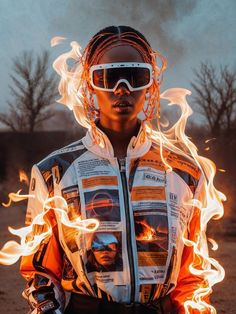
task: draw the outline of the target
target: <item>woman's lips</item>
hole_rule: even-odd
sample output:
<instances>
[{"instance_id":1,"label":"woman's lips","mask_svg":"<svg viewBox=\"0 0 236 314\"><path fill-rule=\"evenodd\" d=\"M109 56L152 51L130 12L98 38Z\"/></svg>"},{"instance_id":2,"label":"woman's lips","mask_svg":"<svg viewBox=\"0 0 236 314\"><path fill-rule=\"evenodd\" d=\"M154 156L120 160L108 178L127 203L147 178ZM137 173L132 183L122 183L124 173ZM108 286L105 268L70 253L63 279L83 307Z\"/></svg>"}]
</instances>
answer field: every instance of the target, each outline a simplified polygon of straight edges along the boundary
<instances>
[{"instance_id":1,"label":"woman's lips","mask_svg":"<svg viewBox=\"0 0 236 314\"><path fill-rule=\"evenodd\" d=\"M114 107L126 107L131 106L132 108L132 104L128 101L122 100L120 100L116 102L113 106Z\"/></svg>"},{"instance_id":2,"label":"woman's lips","mask_svg":"<svg viewBox=\"0 0 236 314\"><path fill-rule=\"evenodd\" d=\"M121 101L117 102L112 106L116 112L123 113L130 113L128 112L132 111L133 106L127 101Z\"/></svg>"}]
</instances>

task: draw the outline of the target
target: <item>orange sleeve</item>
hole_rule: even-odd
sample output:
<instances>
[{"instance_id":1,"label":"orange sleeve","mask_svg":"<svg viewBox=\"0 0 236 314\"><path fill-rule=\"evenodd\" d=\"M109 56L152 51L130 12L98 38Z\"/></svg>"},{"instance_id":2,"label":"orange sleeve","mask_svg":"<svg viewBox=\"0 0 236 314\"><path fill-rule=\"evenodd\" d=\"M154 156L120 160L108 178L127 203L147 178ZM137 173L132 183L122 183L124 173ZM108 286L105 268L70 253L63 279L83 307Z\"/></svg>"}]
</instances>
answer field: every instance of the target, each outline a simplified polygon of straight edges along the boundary
<instances>
[{"instance_id":1,"label":"orange sleeve","mask_svg":"<svg viewBox=\"0 0 236 314\"><path fill-rule=\"evenodd\" d=\"M179 274L177 284L174 290L170 294L171 299L174 305L177 309L179 314L185 314L184 302L192 299L194 291L201 287L207 287L207 282L203 280L203 278L197 276L191 273L189 269L189 265L193 263L194 268L202 269L202 259L198 256L194 255L193 248L192 246L185 246L183 251L181 265ZM193 215L189 227L189 232L188 239L196 242L200 229L200 211L198 208L194 208ZM189 313L194 314L199 314L200 312L198 310L189 309ZM211 312L207 310L203 310L200 314L207 314ZM205 234L203 240L201 241L205 243L200 243L200 245L206 245L205 240ZM205 297L204 301L209 303L209 299Z\"/></svg>"},{"instance_id":2,"label":"orange sleeve","mask_svg":"<svg viewBox=\"0 0 236 314\"><path fill-rule=\"evenodd\" d=\"M38 272L45 273L51 275L60 282L61 278L62 268L62 259L61 248L57 238L57 226L54 220L52 220L53 225L52 226L52 235L43 240L40 245L36 253L32 254L28 256L24 256L21 258L20 271L23 277L27 280L33 277L35 273L40 273ZM52 216L53 214L49 212L48 214Z\"/></svg>"},{"instance_id":3,"label":"orange sleeve","mask_svg":"<svg viewBox=\"0 0 236 314\"><path fill-rule=\"evenodd\" d=\"M46 215L45 218L48 222L52 228L52 234L43 240L40 245L36 253L21 258L20 271L23 277L28 280L34 277L34 273L38 272L50 274L56 279L60 281L61 277L62 267L62 259L61 248L58 239L57 223L55 215L53 210L49 210ZM29 198L27 207L26 218L26 225L31 224L33 220L37 215L43 211L44 202L48 197L49 193L47 187L43 178L37 166L34 165L31 172L31 179L29 191L30 195L35 196L30 198ZM42 231L42 226L34 225L34 234L40 234Z\"/></svg>"}]
</instances>

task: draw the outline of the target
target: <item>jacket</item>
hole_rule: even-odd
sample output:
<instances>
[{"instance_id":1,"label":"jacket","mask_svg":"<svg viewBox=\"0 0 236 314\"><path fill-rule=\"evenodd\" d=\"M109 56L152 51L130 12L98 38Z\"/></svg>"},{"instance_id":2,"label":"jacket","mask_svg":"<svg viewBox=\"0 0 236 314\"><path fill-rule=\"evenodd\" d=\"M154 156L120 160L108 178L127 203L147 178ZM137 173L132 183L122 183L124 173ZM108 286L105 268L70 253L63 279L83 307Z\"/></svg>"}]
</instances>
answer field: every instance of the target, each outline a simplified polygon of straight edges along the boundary
<instances>
[{"instance_id":1,"label":"jacket","mask_svg":"<svg viewBox=\"0 0 236 314\"><path fill-rule=\"evenodd\" d=\"M96 218L101 223L95 232L80 232L63 224L55 211L49 211L46 216L52 227L52 235L43 240L37 252L31 256L23 257L21 263L21 273L28 281L28 289L25 295L28 299L36 278L39 281L47 277L45 284L59 290L54 300L63 312L64 304L63 290L74 292L123 303L139 302L144 303L154 303L160 298L168 295L172 303L179 313L184 313L183 303L192 298L194 290L204 283L203 279L190 273L189 266L194 260L193 248L184 245L183 237L194 241L199 234L200 226L200 212L187 202L193 198L199 198L202 181L202 174L191 158L164 148L163 153L165 160L171 168L166 167L161 158L159 143L155 141L141 128L137 137L132 138L127 150L127 156L123 161L115 158L112 146L105 134L97 128L99 144L94 142L90 131L80 140L54 152L32 168L30 192L35 197L29 199L25 223L30 224L35 216L43 210L43 203L49 197L60 195L66 200L69 220L73 221L77 217L84 219ZM60 204L53 205L60 208Z\"/></svg>"}]
</instances>

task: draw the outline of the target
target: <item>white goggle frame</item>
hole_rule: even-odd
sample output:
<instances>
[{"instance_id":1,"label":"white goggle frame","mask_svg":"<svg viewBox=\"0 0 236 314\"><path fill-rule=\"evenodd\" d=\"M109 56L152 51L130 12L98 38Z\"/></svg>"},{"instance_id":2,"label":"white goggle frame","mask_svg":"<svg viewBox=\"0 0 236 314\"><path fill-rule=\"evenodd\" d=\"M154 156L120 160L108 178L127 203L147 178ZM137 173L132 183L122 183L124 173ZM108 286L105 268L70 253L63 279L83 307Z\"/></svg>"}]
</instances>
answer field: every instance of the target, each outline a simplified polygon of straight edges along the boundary
<instances>
[{"instance_id":1,"label":"white goggle frame","mask_svg":"<svg viewBox=\"0 0 236 314\"><path fill-rule=\"evenodd\" d=\"M91 66L90 70L89 71L89 75L90 83L93 88L98 90L110 92L114 92L119 84L121 83L125 83L128 87L131 92L141 90L147 88L151 86L153 82L153 76L152 65L147 63L133 62L123 62L121 63L113 63L99 64ZM135 88L130 85L129 81L125 79L121 79L117 81L116 85L111 89L99 87L94 84L93 79L93 72L96 70L115 68L126 68L124 67L133 68L131 67L138 68L136 67L143 68L147 68L149 71L150 76L150 80L148 84Z\"/></svg>"}]
</instances>

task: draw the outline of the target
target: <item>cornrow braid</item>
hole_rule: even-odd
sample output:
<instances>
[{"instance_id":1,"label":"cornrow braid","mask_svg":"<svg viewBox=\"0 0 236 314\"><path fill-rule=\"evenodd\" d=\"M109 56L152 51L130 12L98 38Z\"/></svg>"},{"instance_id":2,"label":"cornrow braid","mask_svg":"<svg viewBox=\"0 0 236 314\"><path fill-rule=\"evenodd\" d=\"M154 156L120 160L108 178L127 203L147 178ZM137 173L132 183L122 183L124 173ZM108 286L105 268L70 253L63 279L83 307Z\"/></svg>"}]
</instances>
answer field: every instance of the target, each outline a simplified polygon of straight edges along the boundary
<instances>
[{"instance_id":1,"label":"cornrow braid","mask_svg":"<svg viewBox=\"0 0 236 314\"><path fill-rule=\"evenodd\" d=\"M145 36L135 29L129 26L110 26L101 30L93 36L83 51L79 61L79 63L84 67L81 75L81 82L84 82L83 87L81 89L81 93L83 97L84 109L87 119L93 130L95 140L97 141L95 120L98 116L98 111L95 106L92 95L94 94L89 82L89 70L91 66L97 63L101 55L112 46L113 47L127 45L133 46L141 55L146 63L151 63L153 70L153 83L149 90L149 97L147 100L147 105L142 109L145 116L145 120L147 121L157 117L159 127L160 125L160 85L162 81L162 74L166 67L166 59L158 52L153 50ZM157 67L157 58L161 59L161 67Z\"/></svg>"},{"instance_id":2,"label":"cornrow braid","mask_svg":"<svg viewBox=\"0 0 236 314\"><path fill-rule=\"evenodd\" d=\"M96 34L92 38L88 44L87 49L86 62L89 64L95 64L93 61L97 49L102 51L111 41L118 42L123 40L127 40L130 44L135 43L146 52L148 58L150 62L151 61L149 53L152 49L147 39L140 32L133 28L129 26L110 26L101 30Z\"/></svg>"}]
</instances>

